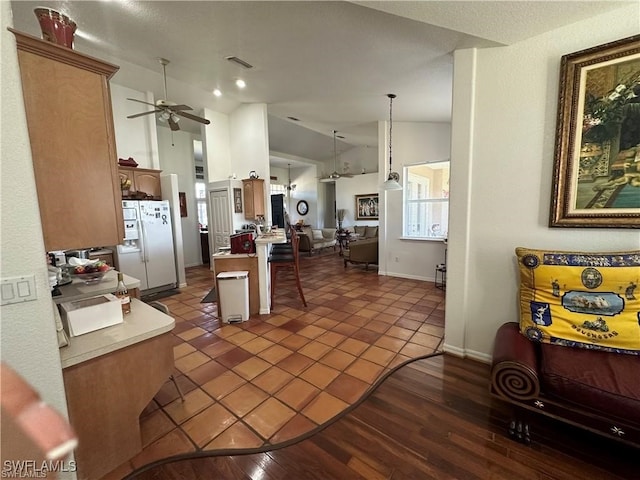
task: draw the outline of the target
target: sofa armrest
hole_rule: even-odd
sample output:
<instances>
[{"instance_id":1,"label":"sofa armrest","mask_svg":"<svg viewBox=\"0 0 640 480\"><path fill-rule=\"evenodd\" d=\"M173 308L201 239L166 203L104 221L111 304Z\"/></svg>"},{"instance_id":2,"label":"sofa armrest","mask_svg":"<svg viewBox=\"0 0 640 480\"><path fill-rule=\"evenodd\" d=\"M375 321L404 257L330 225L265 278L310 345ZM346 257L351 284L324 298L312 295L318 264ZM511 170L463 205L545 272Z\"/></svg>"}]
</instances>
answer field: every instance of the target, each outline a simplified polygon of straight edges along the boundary
<instances>
[{"instance_id":1,"label":"sofa armrest","mask_svg":"<svg viewBox=\"0 0 640 480\"><path fill-rule=\"evenodd\" d=\"M491 393L508 400L521 401L537 398L540 393L540 387L537 357L537 345L529 340L519 332L519 325L515 322L510 322L502 325L498 330L495 337L491 375Z\"/></svg>"}]
</instances>

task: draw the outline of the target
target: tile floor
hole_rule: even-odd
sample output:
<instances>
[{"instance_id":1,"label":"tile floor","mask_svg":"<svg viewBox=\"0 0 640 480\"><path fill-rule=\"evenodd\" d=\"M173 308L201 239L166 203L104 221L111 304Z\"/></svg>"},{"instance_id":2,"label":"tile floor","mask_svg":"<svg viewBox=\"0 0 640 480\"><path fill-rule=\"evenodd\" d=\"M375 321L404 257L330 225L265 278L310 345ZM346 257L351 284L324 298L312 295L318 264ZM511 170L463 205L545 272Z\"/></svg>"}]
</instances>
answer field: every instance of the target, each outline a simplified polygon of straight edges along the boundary
<instances>
[{"instance_id":1,"label":"tile floor","mask_svg":"<svg viewBox=\"0 0 640 480\"><path fill-rule=\"evenodd\" d=\"M168 306L176 321L174 335L175 376L185 396L182 403L173 384L168 381L140 416L144 450L140 454L104 478L120 479L133 470L153 461L175 455L204 450L258 448L292 440L317 428L360 399L375 382L395 367L411 359L440 351L444 327L444 294L433 283L377 275L376 268L350 265L345 269L340 256L330 252L301 258L301 277L308 308L303 308L291 274L280 273L274 308L271 315L258 315L241 324L229 325L218 322L216 303L199 303L214 284L214 275L206 266L187 269L187 286L178 294L158 300Z\"/></svg>"}]
</instances>

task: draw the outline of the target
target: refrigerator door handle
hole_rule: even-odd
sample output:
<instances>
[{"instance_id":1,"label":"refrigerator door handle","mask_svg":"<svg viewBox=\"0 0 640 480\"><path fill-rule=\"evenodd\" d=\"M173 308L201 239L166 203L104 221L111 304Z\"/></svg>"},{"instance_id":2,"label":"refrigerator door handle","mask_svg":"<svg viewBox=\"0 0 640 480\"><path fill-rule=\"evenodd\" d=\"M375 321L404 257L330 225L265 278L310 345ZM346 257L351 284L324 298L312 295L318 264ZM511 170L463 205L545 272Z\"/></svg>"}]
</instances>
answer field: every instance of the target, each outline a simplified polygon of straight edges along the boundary
<instances>
[{"instance_id":1,"label":"refrigerator door handle","mask_svg":"<svg viewBox=\"0 0 640 480\"><path fill-rule=\"evenodd\" d=\"M144 220L140 220L141 231L142 235L141 250L141 258L143 263L147 263L149 261L147 249L146 247L147 243L145 224Z\"/></svg>"}]
</instances>

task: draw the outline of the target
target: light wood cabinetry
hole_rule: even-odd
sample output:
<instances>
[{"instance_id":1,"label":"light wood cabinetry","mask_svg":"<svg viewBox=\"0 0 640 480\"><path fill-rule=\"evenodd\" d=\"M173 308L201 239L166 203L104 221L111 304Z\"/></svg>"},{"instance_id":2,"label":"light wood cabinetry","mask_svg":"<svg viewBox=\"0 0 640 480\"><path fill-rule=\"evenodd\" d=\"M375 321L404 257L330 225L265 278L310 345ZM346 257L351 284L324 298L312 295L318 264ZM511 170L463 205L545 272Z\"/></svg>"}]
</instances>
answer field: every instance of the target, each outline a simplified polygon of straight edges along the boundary
<instances>
[{"instance_id":1,"label":"light wood cabinetry","mask_svg":"<svg viewBox=\"0 0 640 480\"><path fill-rule=\"evenodd\" d=\"M265 216L264 184L264 179L243 179L244 216L247 219L255 220L259 216Z\"/></svg>"},{"instance_id":2,"label":"light wood cabinetry","mask_svg":"<svg viewBox=\"0 0 640 480\"><path fill-rule=\"evenodd\" d=\"M66 48L11 29L16 37L22 84L45 247L47 251L119 244L124 236L120 191L109 85L108 80L120 68Z\"/></svg>"},{"instance_id":3,"label":"light wood cabinetry","mask_svg":"<svg viewBox=\"0 0 640 480\"><path fill-rule=\"evenodd\" d=\"M132 182L127 194L123 189L122 194L122 199L133 198L140 198L135 194L146 193L146 199L162 200L160 174L162 170L156 170L133 167L127 167L119 166L119 176L121 182L128 179Z\"/></svg>"}]
</instances>

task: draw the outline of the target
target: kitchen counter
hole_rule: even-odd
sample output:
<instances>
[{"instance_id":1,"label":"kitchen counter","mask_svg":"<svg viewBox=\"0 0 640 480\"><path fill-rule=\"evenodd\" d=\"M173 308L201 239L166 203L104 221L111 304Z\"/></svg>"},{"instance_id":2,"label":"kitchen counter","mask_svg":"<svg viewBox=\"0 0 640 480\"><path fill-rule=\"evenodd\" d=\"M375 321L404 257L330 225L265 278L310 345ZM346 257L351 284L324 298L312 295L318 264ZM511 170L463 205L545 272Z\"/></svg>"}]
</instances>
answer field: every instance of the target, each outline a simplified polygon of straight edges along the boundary
<instances>
[{"instance_id":1,"label":"kitchen counter","mask_svg":"<svg viewBox=\"0 0 640 480\"><path fill-rule=\"evenodd\" d=\"M117 285L117 270L109 270L98 284L86 285L81 279L72 277L74 281L70 284L59 287L62 295L52 297L55 303L58 304L65 302L74 301L94 296L115 292ZM132 297L139 297L137 293L140 286L140 281L123 273L123 279Z\"/></svg>"},{"instance_id":2,"label":"kitchen counter","mask_svg":"<svg viewBox=\"0 0 640 480\"><path fill-rule=\"evenodd\" d=\"M286 233L284 229L277 229L274 232L260 235L255 241L258 260L259 292L260 294L260 314L270 314L270 273L268 262L268 258L271 245L275 243L287 243Z\"/></svg>"},{"instance_id":3,"label":"kitchen counter","mask_svg":"<svg viewBox=\"0 0 640 480\"><path fill-rule=\"evenodd\" d=\"M170 331L174 328L175 322L173 318L167 315L137 299L133 298L131 302L131 312L124 316L123 323L118 324L75 337L70 338L69 345L60 349L61 360L63 369L135 344Z\"/></svg>"}]
</instances>

